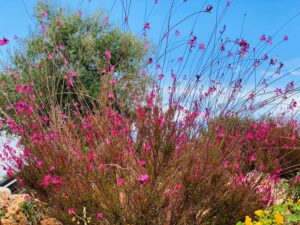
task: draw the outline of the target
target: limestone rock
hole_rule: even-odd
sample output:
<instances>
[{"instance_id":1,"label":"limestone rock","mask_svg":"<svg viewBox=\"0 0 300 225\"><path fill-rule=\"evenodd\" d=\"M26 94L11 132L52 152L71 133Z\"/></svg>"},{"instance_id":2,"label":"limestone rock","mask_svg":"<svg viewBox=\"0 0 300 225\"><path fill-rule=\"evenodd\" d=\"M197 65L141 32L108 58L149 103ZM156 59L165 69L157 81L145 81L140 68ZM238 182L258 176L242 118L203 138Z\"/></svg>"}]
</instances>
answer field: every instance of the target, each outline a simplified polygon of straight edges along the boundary
<instances>
[{"instance_id":1,"label":"limestone rock","mask_svg":"<svg viewBox=\"0 0 300 225\"><path fill-rule=\"evenodd\" d=\"M3 208L6 204L7 206L7 202L8 202L11 195L11 193L10 189L2 187L0 187L0 208Z\"/></svg>"},{"instance_id":2,"label":"limestone rock","mask_svg":"<svg viewBox=\"0 0 300 225\"><path fill-rule=\"evenodd\" d=\"M1 217L0 224L1 225L29 225L26 215L24 215L20 206L27 200L29 199L27 195L12 195L9 189L1 188L0 189L0 209L5 212L5 214L2 219ZM63 225L62 223L57 220L53 218L47 218L40 221L39 220L39 224L44 225ZM39 201L35 199L34 201Z\"/></svg>"},{"instance_id":3,"label":"limestone rock","mask_svg":"<svg viewBox=\"0 0 300 225\"><path fill-rule=\"evenodd\" d=\"M16 224L21 225L25 224L24 225L28 224L26 216L23 214L20 208L20 205L25 201L24 196L25 195L10 195L6 201L6 205L5 205L1 208L4 208L6 212L6 214L1 220L1 224L4 225L14 225Z\"/></svg>"},{"instance_id":4,"label":"limestone rock","mask_svg":"<svg viewBox=\"0 0 300 225\"><path fill-rule=\"evenodd\" d=\"M40 224L43 225L64 225L62 223L57 220L53 218L49 218L42 220Z\"/></svg>"},{"instance_id":5,"label":"limestone rock","mask_svg":"<svg viewBox=\"0 0 300 225\"><path fill-rule=\"evenodd\" d=\"M16 214L17 215L10 214L1 219L1 225L28 225L27 219L26 218L24 214L20 213Z\"/></svg>"}]
</instances>

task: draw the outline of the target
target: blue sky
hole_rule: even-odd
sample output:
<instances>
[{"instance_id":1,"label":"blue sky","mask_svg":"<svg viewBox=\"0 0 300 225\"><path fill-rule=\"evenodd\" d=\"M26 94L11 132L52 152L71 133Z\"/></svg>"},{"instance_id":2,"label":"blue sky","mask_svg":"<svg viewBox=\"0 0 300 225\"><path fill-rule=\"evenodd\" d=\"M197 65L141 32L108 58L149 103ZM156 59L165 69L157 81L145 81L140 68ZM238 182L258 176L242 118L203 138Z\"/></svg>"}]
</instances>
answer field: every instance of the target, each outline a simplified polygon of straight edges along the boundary
<instances>
[{"instance_id":1,"label":"blue sky","mask_svg":"<svg viewBox=\"0 0 300 225\"><path fill-rule=\"evenodd\" d=\"M241 30L242 19L245 12L247 14L244 29L244 36L251 40L256 40L261 33L271 34L279 27L293 16L300 12L300 0L236 0L232 2L231 7L226 16L226 22L229 31L233 34L238 34ZM35 28L31 18L36 0L11 0L9 1L1 1L0 14L0 37L4 36L10 39L15 35L25 37L30 28ZM300 17L298 17L283 30L282 34L289 34L290 40L287 45L277 48L276 51L285 59L291 59L299 57L300 53L300 34L299 30L300 24ZM149 12L154 0L132 0L129 20L131 30L136 32L140 31L145 21L145 11ZM99 9L110 10L113 4L114 0L55 0L57 5L70 7L74 9L82 8L86 11L93 11ZM171 0L159 0L150 17L153 26L162 24L170 6ZM173 17L174 21L182 15L191 13L198 9L206 1L192 0L187 0L185 7L181 7ZM122 7L121 0L116 0L116 4L111 13L111 20L120 23ZM151 37L155 43L158 37L158 33L152 30ZM218 1L212 0L208 2L214 6ZM203 21L201 25L205 27L207 21ZM182 0L177 0L177 2L182 2ZM148 10L145 9L147 4Z\"/></svg>"},{"instance_id":2,"label":"blue sky","mask_svg":"<svg viewBox=\"0 0 300 225\"><path fill-rule=\"evenodd\" d=\"M265 34L266 36L273 35L276 30L296 15L300 13L300 4L299 0L231 0L231 5L228 9L221 25L226 24L226 36L233 38L238 38L242 30L243 32L242 37L246 39L250 44L251 48L257 44L261 34ZM171 0L158 0L158 4L154 4L154 0L48 0L52 3L54 2L58 7L69 8L76 10L81 9L85 14L93 12L100 9L109 14L109 21L116 24L122 24L124 8L129 8L129 2L131 2L129 14L129 30L141 36L142 29L145 22L150 22L151 26L147 36L151 43L158 44L161 37L161 31L165 24L167 15L173 1ZM0 37L6 37L11 40L10 44L6 47L0 47L0 61L6 61L6 50L15 46L14 35L24 38L29 33L30 29L36 29L33 17L33 8L38 0L12 0L10 1L1 1L0 14ZM201 14L197 20L193 31L197 32L198 40L206 44L208 34L212 29L218 1L223 9L228 0L187 0L183 3L184 0L174 0L175 4L174 9L175 9L171 19L171 24L175 24L186 16L191 14L205 6L211 4L214 8L212 14ZM285 65L283 72L288 72L295 68L300 66L300 16L298 16L281 30L274 42L282 40L284 35L289 35L289 41L283 43L275 48L270 57L279 56L279 61L283 61ZM195 21L195 17L192 17L176 28L186 37L190 32ZM288 81L294 80L298 86L300 82L300 71L285 78L278 84L284 87ZM183 49L174 52L175 58L183 51ZM170 73L172 64L169 68L165 68L166 73ZM184 73L189 73L195 76L194 72L184 71ZM260 73L265 72L261 68ZM245 20L243 20L245 13L246 15Z\"/></svg>"}]
</instances>

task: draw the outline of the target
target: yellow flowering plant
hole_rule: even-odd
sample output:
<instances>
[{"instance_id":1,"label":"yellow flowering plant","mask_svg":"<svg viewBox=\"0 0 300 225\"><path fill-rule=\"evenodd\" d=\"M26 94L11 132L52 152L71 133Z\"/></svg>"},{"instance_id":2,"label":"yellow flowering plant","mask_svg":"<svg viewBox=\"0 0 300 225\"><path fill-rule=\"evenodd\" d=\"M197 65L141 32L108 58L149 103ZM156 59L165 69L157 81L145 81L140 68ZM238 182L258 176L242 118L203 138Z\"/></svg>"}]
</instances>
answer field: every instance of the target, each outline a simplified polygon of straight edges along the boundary
<instances>
[{"instance_id":1,"label":"yellow flowering plant","mask_svg":"<svg viewBox=\"0 0 300 225\"><path fill-rule=\"evenodd\" d=\"M250 215L245 216L245 220L239 222L235 225L292 225L296 224L295 225L300 223L300 199L297 201L288 200L283 203L284 204L278 205L274 205L268 209L266 210L256 210L253 217L248 216Z\"/></svg>"}]
</instances>

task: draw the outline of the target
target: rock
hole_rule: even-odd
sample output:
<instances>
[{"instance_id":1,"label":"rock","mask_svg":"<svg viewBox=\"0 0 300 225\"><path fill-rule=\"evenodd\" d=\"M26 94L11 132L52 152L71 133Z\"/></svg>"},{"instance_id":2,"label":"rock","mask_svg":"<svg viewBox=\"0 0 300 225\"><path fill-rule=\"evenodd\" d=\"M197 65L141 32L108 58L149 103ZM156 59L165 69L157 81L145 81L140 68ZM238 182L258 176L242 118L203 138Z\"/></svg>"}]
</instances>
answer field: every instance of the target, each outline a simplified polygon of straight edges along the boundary
<instances>
[{"instance_id":1,"label":"rock","mask_svg":"<svg viewBox=\"0 0 300 225\"><path fill-rule=\"evenodd\" d=\"M5 197L9 197L11 194L11 193L10 189L9 189L5 187L0 187L0 197L7 196Z\"/></svg>"},{"instance_id":2,"label":"rock","mask_svg":"<svg viewBox=\"0 0 300 225\"><path fill-rule=\"evenodd\" d=\"M20 213L19 213L15 215L11 214L1 219L1 225L28 225L27 219L24 214Z\"/></svg>"},{"instance_id":3,"label":"rock","mask_svg":"<svg viewBox=\"0 0 300 225\"><path fill-rule=\"evenodd\" d=\"M5 215L1 218L0 223L0 225L27 225L29 224L25 214L24 215L20 206L29 199L28 195L11 195L11 193L9 189L1 188L0 191L0 205L0 209L5 212ZM42 220L37 224L46 225L63 225L62 223L57 220L53 218L47 218ZM38 200L34 199L32 199L36 202L40 202Z\"/></svg>"},{"instance_id":4,"label":"rock","mask_svg":"<svg viewBox=\"0 0 300 225\"><path fill-rule=\"evenodd\" d=\"M11 193L10 189L2 187L0 187L0 208L3 208L6 204L7 206L7 202L8 202L11 195Z\"/></svg>"},{"instance_id":5,"label":"rock","mask_svg":"<svg viewBox=\"0 0 300 225\"><path fill-rule=\"evenodd\" d=\"M49 218L42 220L40 224L43 225L64 225L62 223L57 220L53 218Z\"/></svg>"},{"instance_id":6,"label":"rock","mask_svg":"<svg viewBox=\"0 0 300 225\"><path fill-rule=\"evenodd\" d=\"M6 214L1 220L1 225L24 225L22 224L26 225L28 224L26 216L23 214L20 208L20 206L24 201L25 203L24 195L10 195L7 200L6 203L6 205L2 208L5 208Z\"/></svg>"}]
</instances>

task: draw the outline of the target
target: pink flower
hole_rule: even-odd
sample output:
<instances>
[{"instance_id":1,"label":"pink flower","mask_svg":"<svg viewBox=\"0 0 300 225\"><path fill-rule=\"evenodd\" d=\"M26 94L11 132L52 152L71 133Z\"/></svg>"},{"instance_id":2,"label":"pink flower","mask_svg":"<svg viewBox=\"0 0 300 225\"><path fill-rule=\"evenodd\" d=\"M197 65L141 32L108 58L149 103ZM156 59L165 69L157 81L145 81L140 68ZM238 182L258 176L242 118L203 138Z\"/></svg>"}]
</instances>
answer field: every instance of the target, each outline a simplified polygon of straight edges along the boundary
<instances>
[{"instance_id":1,"label":"pink flower","mask_svg":"<svg viewBox=\"0 0 300 225\"><path fill-rule=\"evenodd\" d=\"M111 59L111 51L107 50L105 52L105 57L107 60Z\"/></svg>"},{"instance_id":2,"label":"pink flower","mask_svg":"<svg viewBox=\"0 0 300 225\"><path fill-rule=\"evenodd\" d=\"M227 57L232 57L233 55L234 54L230 51L228 51Z\"/></svg>"},{"instance_id":3,"label":"pink flower","mask_svg":"<svg viewBox=\"0 0 300 225\"><path fill-rule=\"evenodd\" d=\"M223 43L220 48L221 51L225 51L225 45Z\"/></svg>"},{"instance_id":4,"label":"pink flower","mask_svg":"<svg viewBox=\"0 0 300 225\"><path fill-rule=\"evenodd\" d=\"M28 201L32 198L27 194L25 194L24 199L24 200Z\"/></svg>"},{"instance_id":5,"label":"pink flower","mask_svg":"<svg viewBox=\"0 0 300 225\"><path fill-rule=\"evenodd\" d=\"M164 76L164 74L159 74L158 77L159 80L162 80Z\"/></svg>"},{"instance_id":6,"label":"pink flower","mask_svg":"<svg viewBox=\"0 0 300 225\"><path fill-rule=\"evenodd\" d=\"M172 70L171 77L174 81L176 78L176 76L173 72Z\"/></svg>"},{"instance_id":7,"label":"pink flower","mask_svg":"<svg viewBox=\"0 0 300 225\"><path fill-rule=\"evenodd\" d=\"M48 13L46 11L42 11L41 14L43 18L47 17Z\"/></svg>"},{"instance_id":8,"label":"pink flower","mask_svg":"<svg viewBox=\"0 0 300 225\"><path fill-rule=\"evenodd\" d=\"M233 167L235 171L238 171L239 169L239 165L238 164L234 164L234 166Z\"/></svg>"},{"instance_id":9,"label":"pink flower","mask_svg":"<svg viewBox=\"0 0 300 225\"><path fill-rule=\"evenodd\" d=\"M294 81L292 81L288 84L288 88L289 87L293 89L295 86Z\"/></svg>"},{"instance_id":10,"label":"pink flower","mask_svg":"<svg viewBox=\"0 0 300 225\"><path fill-rule=\"evenodd\" d=\"M139 176L138 181L140 181L140 183L145 183L149 180L149 176L147 174L143 174Z\"/></svg>"},{"instance_id":11,"label":"pink flower","mask_svg":"<svg viewBox=\"0 0 300 225\"><path fill-rule=\"evenodd\" d=\"M128 20L129 21L128 17L125 17L124 19L124 23L127 24L128 24Z\"/></svg>"},{"instance_id":12,"label":"pink flower","mask_svg":"<svg viewBox=\"0 0 300 225\"><path fill-rule=\"evenodd\" d=\"M206 118L210 117L211 113L209 109L207 107L205 110L205 116Z\"/></svg>"},{"instance_id":13,"label":"pink flower","mask_svg":"<svg viewBox=\"0 0 300 225\"><path fill-rule=\"evenodd\" d=\"M11 72L11 68L7 67L6 66L5 71L6 73L10 73Z\"/></svg>"},{"instance_id":14,"label":"pink flower","mask_svg":"<svg viewBox=\"0 0 300 225\"><path fill-rule=\"evenodd\" d=\"M147 28L149 31L150 27L150 23L148 22L147 21L144 25L144 29L146 30Z\"/></svg>"},{"instance_id":15,"label":"pink flower","mask_svg":"<svg viewBox=\"0 0 300 225\"><path fill-rule=\"evenodd\" d=\"M52 176L51 174L47 174L47 176L46 174L42 182L42 185L46 187L49 186Z\"/></svg>"},{"instance_id":16,"label":"pink flower","mask_svg":"<svg viewBox=\"0 0 300 225\"><path fill-rule=\"evenodd\" d=\"M147 74L147 72L143 69L141 73L143 75L141 76L146 76Z\"/></svg>"},{"instance_id":17,"label":"pink flower","mask_svg":"<svg viewBox=\"0 0 300 225\"><path fill-rule=\"evenodd\" d=\"M145 146L145 151L148 152L152 149L151 148L148 142Z\"/></svg>"},{"instance_id":18,"label":"pink flower","mask_svg":"<svg viewBox=\"0 0 300 225\"><path fill-rule=\"evenodd\" d=\"M266 38L265 34L264 34L260 36L260 40L263 41L267 40L266 39Z\"/></svg>"},{"instance_id":19,"label":"pink flower","mask_svg":"<svg viewBox=\"0 0 300 225\"><path fill-rule=\"evenodd\" d=\"M202 42L200 45L199 43L199 49L202 50L206 47L205 46Z\"/></svg>"},{"instance_id":20,"label":"pink flower","mask_svg":"<svg viewBox=\"0 0 300 225\"><path fill-rule=\"evenodd\" d=\"M38 167L42 166L43 162L42 160L38 160L36 166L37 164L37 168Z\"/></svg>"},{"instance_id":21,"label":"pink flower","mask_svg":"<svg viewBox=\"0 0 300 225\"><path fill-rule=\"evenodd\" d=\"M194 37L189 41L190 48L196 47L195 46L195 45L197 37L196 36L192 36Z\"/></svg>"},{"instance_id":22,"label":"pink flower","mask_svg":"<svg viewBox=\"0 0 300 225\"><path fill-rule=\"evenodd\" d=\"M116 83L116 79L114 78L113 77L110 81L110 84L114 85Z\"/></svg>"},{"instance_id":23,"label":"pink flower","mask_svg":"<svg viewBox=\"0 0 300 225\"><path fill-rule=\"evenodd\" d=\"M88 163L88 168L89 170L93 170L94 168L94 164L92 163Z\"/></svg>"},{"instance_id":24,"label":"pink flower","mask_svg":"<svg viewBox=\"0 0 300 225\"><path fill-rule=\"evenodd\" d=\"M276 64L276 60L272 59L270 61L270 65L275 65Z\"/></svg>"},{"instance_id":25,"label":"pink flower","mask_svg":"<svg viewBox=\"0 0 300 225\"><path fill-rule=\"evenodd\" d=\"M71 74L72 77L78 76L77 75L76 71L72 71Z\"/></svg>"},{"instance_id":26,"label":"pink flower","mask_svg":"<svg viewBox=\"0 0 300 225\"><path fill-rule=\"evenodd\" d=\"M175 185L175 190L180 190L182 188L182 184L178 183Z\"/></svg>"},{"instance_id":27,"label":"pink flower","mask_svg":"<svg viewBox=\"0 0 300 225\"><path fill-rule=\"evenodd\" d=\"M118 178L117 180L117 184L122 185L125 183L125 179L123 178Z\"/></svg>"},{"instance_id":28,"label":"pink flower","mask_svg":"<svg viewBox=\"0 0 300 225\"><path fill-rule=\"evenodd\" d=\"M109 17L105 17L103 23L104 27L108 26L109 21Z\"/></svg>"},{"instance_id":29,"label":"pink flower","mask_svg":"<svg viewBox=\"0 0 300 225\"><path fill-rule=\"evenodd\" d=\"M226 6L227 7L231 6L231 2L229 1L227 1Z\"/></svg>"},{"instance_id":30,"label":"pink flower","mask_svg":"<svg viewBox=\"0 0 300 225\"><path fill-rule=\"evenodd\" d=\"M62 19L59 18L56 23L57 28L58 27L62 25Z\"/></svg>"},{"instance_id":31,"label":"pink flower","mask_svg":"<svg viewBox=\"0 0 300 225\"><path fill-rule=\"evenodd\" d=\"M51 171L55 170L55 166L53 165L50 166L50 171Z\"/></svg>"},{"instance_id":32,"label":"pink flower","mask_svg":"<svg viewBox=\"0 0 300 225\"><path fill-rule=\"evenodd\" d=\"M103 212L99 211L98 213L97 211L97 217L99 220L103 218Z\"/></svg>"},{"instance_id":33,"label":"pink flower","mask_svg":"<svg viewBox=\"0 0 300 225\"><path fill-rule=\"evenodd\" d=\"M76 213L74 208L69 208L68 210L68 214L71 215L75 214Z\"/></svg>"},{"instance_id":34,"label":"pink flower","mask_svg":"<svg viewBox=\"0 0 300 225\"><path fill-rule=\"evenodd\" d=\"M213 6L209 5L208 5L205 10L205 12L211 12L213 8Z\"/></svg>"},{"instance_id":35,"label":"pink flower","mask_svg":"<svg viewBox=\"0 0 300 225\"><path fill-rule=\"evenodd\" d=\"M108 95L109 100L110 99L113 99L114 97L114 95L111 91Z\"/></svg>"},{"instance_id":36,"label":"pink flower","mask_svg":"<svg viewBox=\"0 0 300 225\"><path fill-rule=\"evenodd\" d=\"M147 105L150 107L154 106L153 105L153 101L155 97L155 94L152 92L151 92L148 97L147 100Z\"/></svg>"},{"instance_id":37,"label":"pink flower","mask_svg":"<svg viewBox=\"0 0 300 225\"><path fill-rule=\"evenodd\" d=\"M111 66L110 68L110 72L113 73L115 72L115 66Z\"/></svg>"},{"instance_id":38,"label":"pink flower","mask_svg":"<svg viewBox=\"0 0 300 225\"><path fill-rule=\"evenodd\" d=\"M249 162L253 162L257 160L256 159L255 155L251 155L249 159L251 161Z\"/></svg>"},{"instance_id":39,"label":"pink flower","mask_svg":"<svg viewBox=\"0 0 300 225\"><path fill-rule=\"evenodd\" d=\"M148 42L146 42L144 46L145 46L146 49L149 49L150 47L150 43Z\"/></svg>"},{"instance_id":40,"label":"pink flower","mask_svg":"<svg viewBox=\"0 0 300 225\"><path fill-rule=\"evenodd\" d=\"M268 55L265 54L263 57L263 60L267 60L269 58Z\"/></svg>"},{"instance_id":41,"label":"pink flower","mask_svg":"<svg viewBox=\"0 0 300 225\"><path fill-rule=\"evenodd\" d=\"M98 167L100 170L104 170L106 167L106 166L102 161L98 166Z\"/></svg>"},{"instance_id":42,"label":"pink flower","mask_svg":"<svg viewBox=\"0 0 300 225\"><path fill-rule=\"evenodd\" d=\"M268 44L272 44L272 37L268 37L267 42Z\"/></svg>"},{"instance_id":43,"label":"pink flower","mask_svg":"<svg viewBox=\"0 0 300 225\"><path fill-rule=\"evenodd\" d=\"M52 60L54 59L55 55L52 53L48 55L48 58Z\"/></svg>"},{"instance_id":44,"label":"pink flower","mask_svg":"<svg viewBox=\"0 0 300 225\"><path fill-rule=\"evenodd\" d=\"M148 64L152 64L153 63L153 59L150 57L148 60Z\"/></svg>"},{"instance_id":45,"label":"pink flower","mask_svg":"<svg viewBox=\"0 0 300 225\"><path fill-rule=\"evenodd\" d=\"M228 161L224 161L224 163L223 164L225 168L228 168L229 166L229 162Z\"/></svg>"},{"instance_id":46,"label":"pink flower","mask_svg":"<svg viewBox=\"0 0 300 225\"><path fill-rule=\"evenodd\" d=\"M94 154L93 153L89 153L88 155L88 159L91 160L95 159L94 158Z\"/></svg>"},{"instance_id":47,"label":"pink flower","mask_svg":"<svg viewBox=\"0 0 300 225\"><path fill-rule=\"evenodd\" d=\"M5 38L1 39L0 40L0 46L3 46L8 44L9 42L9 40Z\"/></svg>"},{"instance_id":48,"label":"pink flower","mask_svg":"<svg viewBox=\"0 0 300 225\"><path fill-rule=\"evenodd\" d=\"M284 41L288 41L289 39L289 38L286 34L283 39Z\"/></svg>"},{"instance_id":49,"label":"pink flower","mask_svg":"<svg viewBox=\"0 0 300 225\"><path fill-rule=\"evenodd\" d=\"M20 77L19 73L16 73L13 75L14 79L18 80Z\"/></svg>"},{"instance_id":50,"label":"pink flower","mask_svg":"<svg viewBox=\"0 0 300 225\"><path fill-rule=\"evenodd\" d=\"M146 165L146 161L144 160L140 160L139 162L140 166L144 167Z\"/></svg>"},{"instance_id":51,"label":"pink flower","mask_svg":"<svg viewBox=\"0 0 300 225\"><path fill-rule=\"evenodd\" d=\"M51 184L58 185L62 185L63 183L62 179L57 177L52 177L51 182L53 183Z\"/></svg>"},{"instance_id":52,"label":"pink flower","mask_svg":"<svg viewBox=\"0 0 300 225\"><path fill-rule=\"evenodd\" d=\"M28 149L24 149L23 152L24 156L29 156L30 152Z\"/></svg>"},{"instance_id":53,"label":"pink flower","mask_svg":"<svg viewBox=\"0 0 300 225\"><path fill-rule=\"evenodd\" d=\"M13 169L12 168L8 168L6 172L7 176L10 178L14 177L13 176Z\"/></svg>"},{"instance_id":54,"label":"pink flower","mask_svg":"<svg viewBox=\"0 0 300 225\"><path fill-rule=\"evenodd\" d=\"M44 23L42 23L41 26L41 31L44 36L46 32L46 27Z\"/></svg>"},{"instance_id":55,"label":"pink flower","mask_svg":"<svg viewBox=\"0 0 300 225\"><path fill-rule=\"evenodd\" d=\"M157 123L161 125L163 124L164 120L164 118L162 114L157 120Z\"/></svg>"}]
</instances>

